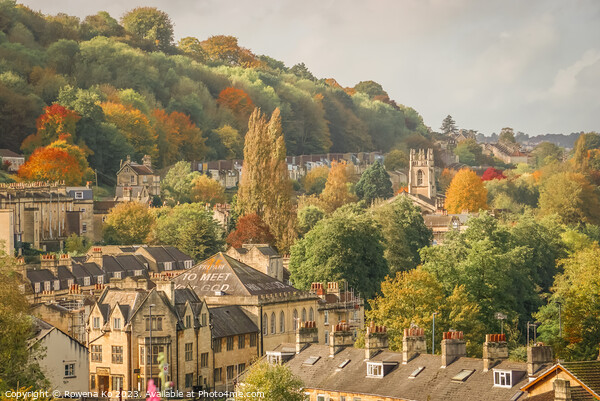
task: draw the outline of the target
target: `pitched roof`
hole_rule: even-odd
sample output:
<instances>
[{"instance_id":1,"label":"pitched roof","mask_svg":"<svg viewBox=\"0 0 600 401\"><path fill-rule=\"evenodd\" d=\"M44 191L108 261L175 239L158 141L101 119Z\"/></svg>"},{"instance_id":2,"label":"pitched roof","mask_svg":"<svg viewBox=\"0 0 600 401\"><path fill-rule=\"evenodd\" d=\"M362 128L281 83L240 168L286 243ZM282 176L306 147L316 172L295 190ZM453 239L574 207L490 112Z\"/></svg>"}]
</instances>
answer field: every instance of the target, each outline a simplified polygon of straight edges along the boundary
<instances>
[{"instance_id":1,"label":"pitched roof","mask_svg":"<svg viewBox=\"0 0 600 401\"><path fill-rule=\"evenodd\" d=\"M526 363L504 361L493 368L516 371L519 378L511 388L494 387L493 369L483 374L483 363L481 359L462 357L441 370L441 355L420 354L406 364L402 364L402 353L384 351L367 361L364 350L351 347L345 348L333 357L329 357L329 347L325 345L317 345L311 344L286 363L291 369L304 383L306 388L365 394L383 397L417 400L507 400L521 392L519 387L528 381ZM386 362L394 367L382 378L367 377L367 362ZM452 379L463 370L474 370L473 374L463 381ZM304 363L308 357L320 357L313 365ZM415 378L408 378L419 368L423 368ZM340 368L341 363L350 360L344 367Z\"/></svg>"},{"instance_id":2,"label":"pitched roof","mask_svg":"<svg viewBox=\"0 0 600 401\"><path fill-rule=\"evenodd\" d=\"M240 306L224 306L209 309L211 316L211 322L213 326L212 333L215 338L221 338L236 335L250 333L255 333L259 331L258 327L253 322L243 311Z\"/></svg>"},{"instance_id":3,"label":"pitched roof","mask_svg":"<svg viewBox=\"0 0 600 401\"><path fill-rule=\"evenodd\" d=\"M556 376L557 372L562 371L566 373L576 381L578 385L571 385L571 390L579 388L575 395L578 400L595 399L593 398L585 398L591 396L600 399L600 360L594 361L568 362L562 362L558 363L546 370L534 380L526 384L522 388L523 391L528 391L545 382L547 378L552 378Z\"/></svg>"},{"instance_id":4,"label":"pitched roof","mask_svg":"<svg viewBox=\"0 0 600 401\"><path fill-rule=\"evenodd\" d=\"M173 278L177 288L184 287L188 285L202 298L208 296L214 296L216 291L223 291L225 295L248 296L299 291L293 287L283 283L223 253L220 252Z\"/></svg>"},{"instance_id":5,"label":"pitched roof","mask_svg":"<svg viewBox=\"0 0 600 401\"><path fill-rule=\"evenodd\" d=\"M32 283L39 282L52 281L56 279L52 273L49 270L45 269L39 269L35 270L27 270L26 275L27 273L27 277Z\"/></svg>"},{"instance_id":6,"label":"pitched roof","mask_svg":"<svg viewBox=\"0 0 600 401\"><path fill-rule=\"evenodd\" d=\"M0 149L0 157L23 157L23 155L20 155L8 149Z\"/></svg>"},{"instance_id":7,"label":"pitched roof","mask_svg":"<svg viewBox=\"0 0 600 401\"><path fill-rule=\"evenodd\" d=\"M600 397L600 360L595 361L571 362L560 363L564 368L595 393L596 397Z\"/></svg>"}]
</instances>

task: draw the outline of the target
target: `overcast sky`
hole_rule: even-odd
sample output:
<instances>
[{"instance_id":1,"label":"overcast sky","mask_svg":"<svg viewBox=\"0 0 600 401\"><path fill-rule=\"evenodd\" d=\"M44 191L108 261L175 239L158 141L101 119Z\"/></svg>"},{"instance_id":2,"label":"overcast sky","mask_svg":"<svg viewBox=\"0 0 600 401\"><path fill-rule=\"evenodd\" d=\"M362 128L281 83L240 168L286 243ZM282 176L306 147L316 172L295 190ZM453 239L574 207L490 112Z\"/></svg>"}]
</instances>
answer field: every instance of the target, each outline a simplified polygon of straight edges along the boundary
<instances>
[{"instance_id":1,"label":"overcast sky","mask_svg":"<svg viewBox=\"0 0 600 401\"><path fill-rule=\"evenodd\" d=\"M154 6L168 13L174 23L176 39L192 35L202 40L212 35L222 34L238 36L240 45L249 48L256 54L265 54L280 60L289 66L302 62L319 78L335 78L342 86L353 86L364 79L378 81L396 102L415 108L424 118L426 125L438 130L445 115L452 115L460 128L475 129L488 135L508 126L531 135L600 130L600 1L596 0L343 0L118 0L18 0L18 2L47 14L65 13L82 17L103 10L118 19L128 10L141 5Z\"/></svg>"}]
</instances>

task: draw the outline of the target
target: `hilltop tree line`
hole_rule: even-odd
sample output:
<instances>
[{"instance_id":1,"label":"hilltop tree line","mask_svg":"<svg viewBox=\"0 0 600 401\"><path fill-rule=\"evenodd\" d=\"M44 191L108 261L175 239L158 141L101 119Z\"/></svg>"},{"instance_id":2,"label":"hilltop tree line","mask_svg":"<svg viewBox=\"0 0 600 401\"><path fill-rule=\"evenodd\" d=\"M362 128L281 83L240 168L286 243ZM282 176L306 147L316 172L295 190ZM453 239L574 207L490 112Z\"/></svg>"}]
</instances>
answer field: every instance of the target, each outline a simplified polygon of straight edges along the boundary
<instances>
[{"instance_id":1,"label":"hilltop tree line","mask_svg":"<svg viewBox=\"0 0 600 401\"><path fill-rule=\"evenodd\" d=\"M351 88L344 88L332 79L317 79L302 63L289 68L279 61L255 54L239 45L236 37L214 36L202 40L188 36L174 44L174 26L167 14L154 8L142 7L126 13L119 21L103 11L81 19L65 14L43 15L11 0L0 0L0 92L0 146L31 155L42 147L52 146L37 155L38 166L58 154L56 141L62 140L78 149L61 152L61 158L75 167L75 159L86 158L90 168L100 171L100 181L113 175L127 154L138 160L145 154L152 155L155 168L167 167L180 160L204 160L241 157L249 117L256 106L269 115L279 108L287 153L293 155L328 152L385 151L407 139L426 141L429 134L420 116L411 108L396 104L378 83L366 80ZM89 173L87 164L74 168L73 181ZM35 165L25 178L37 179L46 178Z\"/></svg>"}]
</instances>

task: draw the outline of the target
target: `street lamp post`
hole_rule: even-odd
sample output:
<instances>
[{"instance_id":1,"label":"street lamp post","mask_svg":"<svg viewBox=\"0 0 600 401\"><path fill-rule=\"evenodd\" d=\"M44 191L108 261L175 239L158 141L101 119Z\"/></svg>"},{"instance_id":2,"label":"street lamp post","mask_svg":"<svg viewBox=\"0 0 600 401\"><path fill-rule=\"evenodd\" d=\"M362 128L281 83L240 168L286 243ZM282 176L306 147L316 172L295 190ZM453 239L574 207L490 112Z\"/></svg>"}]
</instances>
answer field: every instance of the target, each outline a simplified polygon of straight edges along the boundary
<instances>
[{"instance_id":1,"label":"street lamp post","mask_svg":"<svg viewBox=\"0 0 600 401\"><path fill-rule=\"evenodd\" d=\"M149 305L149 349L150 367L150 379L152 379L153 358L152 349L152 308L156 305L153 304Z\"/></svg>"},{"instance_id":2,"label":"street lamp post","mask_svg":"<svg viewBox=\"0 0 600 401\"><path fill-rule=\"evenodd\" d=\"M433 320L432 337L432 354L435 354L435 317L437 313L435 312L433 312Z\"/></svg>"}]
</instances>

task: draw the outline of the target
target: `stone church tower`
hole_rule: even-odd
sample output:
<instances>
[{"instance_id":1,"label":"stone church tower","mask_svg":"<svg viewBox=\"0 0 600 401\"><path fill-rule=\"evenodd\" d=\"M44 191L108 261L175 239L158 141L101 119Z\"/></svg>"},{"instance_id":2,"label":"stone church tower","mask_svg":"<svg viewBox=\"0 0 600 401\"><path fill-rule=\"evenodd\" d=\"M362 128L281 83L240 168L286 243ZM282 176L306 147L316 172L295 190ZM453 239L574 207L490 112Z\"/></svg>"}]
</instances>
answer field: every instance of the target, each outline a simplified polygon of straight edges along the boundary
<instances>
[{"instance_id":1,"label":"stone church tower","mask_svg":"<svg viewBox=\"0 0 600 401\"><path fill-rule=\"evenodd\" d=\"M410 160L409 175L408 190L409 194L417 196L421 195L431 200L436 199L436 192L434 168L434 158L433 149L430 148L426 150L422 149L410 149Z\"/></svg>"}]
</instances>

